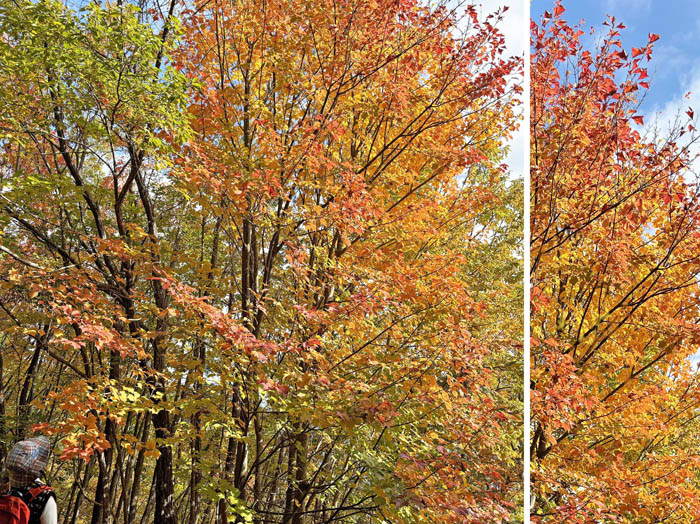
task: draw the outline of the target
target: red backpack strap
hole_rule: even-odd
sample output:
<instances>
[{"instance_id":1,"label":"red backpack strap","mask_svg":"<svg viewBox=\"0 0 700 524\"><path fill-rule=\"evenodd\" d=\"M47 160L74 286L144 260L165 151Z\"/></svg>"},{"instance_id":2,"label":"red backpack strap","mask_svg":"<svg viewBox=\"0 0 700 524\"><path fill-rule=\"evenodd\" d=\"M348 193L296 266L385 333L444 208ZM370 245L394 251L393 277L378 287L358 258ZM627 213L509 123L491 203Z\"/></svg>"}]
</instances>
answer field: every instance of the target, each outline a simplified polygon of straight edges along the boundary
<instances>
[{"instance_id":1,"label":"red backpack strap","mask_svg":"<svg viewBox=\"0 0 700 524\"><path fill-rule=\"evenodd\" d=\"M33 488L29 490L28 495L27 502L30 502L40 494L45 492L55 496L53 488L47 485L43 484Z\"/></svg>"}]
</instances>

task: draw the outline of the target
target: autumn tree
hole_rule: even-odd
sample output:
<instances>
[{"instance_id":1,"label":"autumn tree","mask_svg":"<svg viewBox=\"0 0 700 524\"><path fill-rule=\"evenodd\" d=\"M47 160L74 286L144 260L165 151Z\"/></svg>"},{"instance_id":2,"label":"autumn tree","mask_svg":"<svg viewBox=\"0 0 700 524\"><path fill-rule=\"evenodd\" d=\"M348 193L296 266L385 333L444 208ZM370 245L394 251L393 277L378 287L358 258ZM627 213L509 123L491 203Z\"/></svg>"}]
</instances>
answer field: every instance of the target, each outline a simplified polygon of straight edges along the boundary
<instances>
[{"instance_id":1,"label":"autumn tree","mask_svg":"<svg viewBox=\"0 0 700 524\"><path fill-rule=\"evenodd\" d=\"M520 245L522 184L510 181L504 162L505 141L516 126L519 59L503 57L504 41L496 26L503 11L484 17L474 7L393 1L363 2L248 1L158 5L90 4L78 12L50 0L0 3L0 161L2 220L2 346L0 430L5 447L33 430L51 435L57 452L48 474L58 489L63 522L189 524L239 522L287 524L517 521L521 487L521 293Z\"/></svg>"},{"instance_id":2,"label":"autumn tree","mask_svg":"<svg viewBox=\"0 0 700 524\"><path fill-rule=\"evenodd\" d=\"M689 357L698 351L699 334L697 318L700 239L700 214L698 187L692 168L696 139L692 108L678 118L666 132L663 122L654 128L640 113L639 104L649 86L647 67L657 35L651 34L643 47L624 49L620 37L625 26L610 16L595 48L582 43L583 30L564 21L564 8L559 2L532 27L531 90L531 364L533 521L595 523L692 522L700 517L697 506L699 453L697 437L700 391Z\"/></svg>"}]
</instances>

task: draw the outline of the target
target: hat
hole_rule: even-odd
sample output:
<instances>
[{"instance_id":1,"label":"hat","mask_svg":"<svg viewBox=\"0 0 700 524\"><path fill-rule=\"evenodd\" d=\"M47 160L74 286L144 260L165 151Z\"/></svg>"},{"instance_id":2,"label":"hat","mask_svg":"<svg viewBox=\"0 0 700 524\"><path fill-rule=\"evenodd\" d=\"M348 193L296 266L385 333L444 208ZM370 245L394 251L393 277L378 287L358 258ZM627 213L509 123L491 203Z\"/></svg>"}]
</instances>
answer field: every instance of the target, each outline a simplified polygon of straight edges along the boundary
<instances>
[{"instance_id":1,"label":"hat","mask_svg":"<svg viewBox=\"0 0 700 524\"><path fill-rule=\"evenodd\" d=\"M15 444L9 453L6 460L6 467L8 471L12 487L23 487L29 485L37 479L47 464L50 452L50 442L48 438L44 436L40 436L21 441Z\"/></svg>"}]
</instances>

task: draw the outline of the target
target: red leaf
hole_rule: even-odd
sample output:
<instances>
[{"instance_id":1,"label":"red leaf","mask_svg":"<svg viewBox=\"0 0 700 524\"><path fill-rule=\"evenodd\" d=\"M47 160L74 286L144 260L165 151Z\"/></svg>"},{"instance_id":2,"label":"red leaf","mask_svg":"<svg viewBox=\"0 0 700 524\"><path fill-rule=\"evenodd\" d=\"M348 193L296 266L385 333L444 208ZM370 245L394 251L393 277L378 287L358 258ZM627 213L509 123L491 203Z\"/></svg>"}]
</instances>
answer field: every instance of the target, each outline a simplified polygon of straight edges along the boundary
<instances>
[{"instance_id":1,"label":"red leaf","mask_svg":"<svg viewBox=\"0 0 700 524\"><path fill-rule=\"evenodd\" d=\"M275 391L281 395L288 395L290 388L286 385L282 384L270 379L268 379L261 382L264 391Z\"/></svg>"},{"instance_id":2,"label":"red leaf","mask_svg":"<svg viewBox=\"0 0 700 524\"><path fill-rule=\"evenodd\" d=\"M553 12L555 17L558 16L562 15L566 10L562 5L558 5L554 8Z\"/></svg>"},{"instance_id":3,"label":"red leaf","mask_svg":"<svg viewBox=\"0 0 700 524\"><path fill-rule=\"evenodd\" d=\"M690 109L685 113L690 117L688 118L692 119L694 118L694 112L692 108L688 108Z\"/></svg>"},{"instance_id":4,"label":"red leaf","mask_svg":"<svg viewBox=\"0 0 700 524\"><path fill-rule=\"evenodd\" d=\"M658 40L661 37L657 34L651 33L649 33L649 42L652 43Z\"/></svg>"},{"instance_id":5,"label":"red leaf","mask_svg":"<svg viewBox=\"0 0 700 524\"><path fill-rule=\"evenodd\" d=\"M644 124L643 117L644 116L638 115L634 116L632 118L638 125L642 125Z\"/></svg>"},{"instance_id":6,"label":"red leaf","mask_svg":"<svg viewBox=\"0 0 700 524\"><path fill-rule=\"evenodd\" d=\"M633 46L632 50L632 54L633 58L637 58L636 57L641 55L644 54L644 49L642 48L634 48Z\"/></svg>"}]
</instances>

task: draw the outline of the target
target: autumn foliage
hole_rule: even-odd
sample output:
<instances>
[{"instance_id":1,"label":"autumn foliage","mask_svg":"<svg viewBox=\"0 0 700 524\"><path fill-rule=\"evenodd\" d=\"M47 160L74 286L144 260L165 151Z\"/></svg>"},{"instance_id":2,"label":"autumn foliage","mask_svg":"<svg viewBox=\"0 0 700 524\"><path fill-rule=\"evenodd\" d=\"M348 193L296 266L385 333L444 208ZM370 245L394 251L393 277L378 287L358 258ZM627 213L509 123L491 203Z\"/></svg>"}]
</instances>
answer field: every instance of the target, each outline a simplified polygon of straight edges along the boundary
<instances>
[{"instance_id":1,"label":"autumn foliage","mask_svg":"<svg viewBox=\"0 0 700 524\"><path fill-rule=\"evenodd\" d=\"M522 272L519 261L522 184L509 181L503 161L505 142L517 124L518 59L503 57L504 41L496 26L500 14L485 16L472 7L389 0L327 2L291 0L152 4L141 10L128 3L92 4L77 13L53 1L0 2L0 183L1 259L0 462L11 442L35 430L51 436L56 452L47 476L57 488L63 523L135 523L448 523L517 521L521 500Z\"/></svg>"},{"instance_id":2,"label":"autumn foliage","mask_svg":"<svg viewBox=\"0 0 700 524\"><path fill-rule=\"evenodd\" d=\"M596 46L590 49L583 44L584 31L565 22L563 5L558 4L531 27L531 245L532 276L531 321L532 480L533 522L602 523L694 522L700 518L698 471L700 461L697 418L700 395L697 372L688 359L699 350L700 336L697 319L700 240L700 202L692 164L696 138L691 108L664 132L665 121L655 127L639 113L638 104L649 87L647 69L656 35L652 34L640 48L625 49L620 38L625 26L610 16Z\"/></svg>"}]
</instances>

